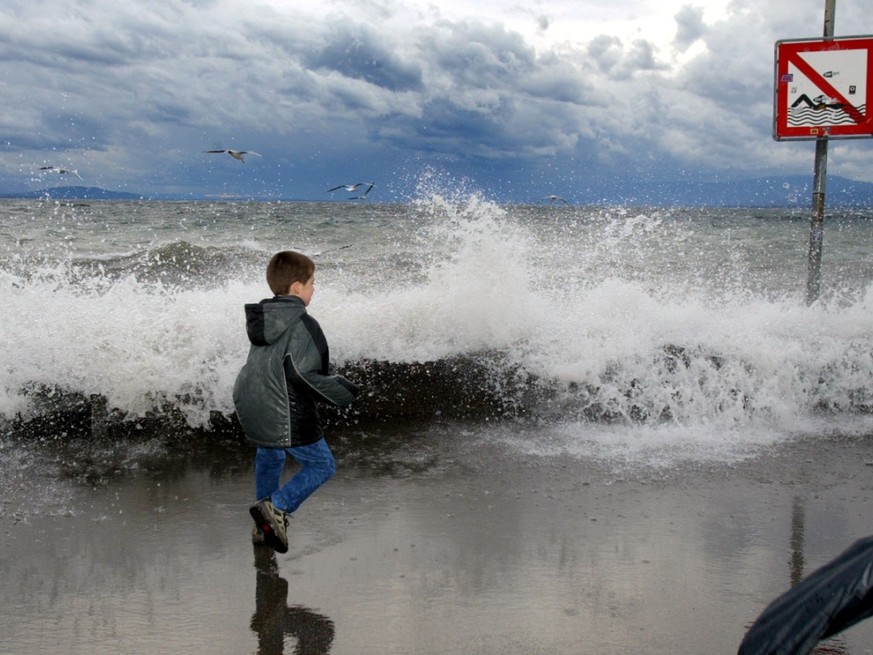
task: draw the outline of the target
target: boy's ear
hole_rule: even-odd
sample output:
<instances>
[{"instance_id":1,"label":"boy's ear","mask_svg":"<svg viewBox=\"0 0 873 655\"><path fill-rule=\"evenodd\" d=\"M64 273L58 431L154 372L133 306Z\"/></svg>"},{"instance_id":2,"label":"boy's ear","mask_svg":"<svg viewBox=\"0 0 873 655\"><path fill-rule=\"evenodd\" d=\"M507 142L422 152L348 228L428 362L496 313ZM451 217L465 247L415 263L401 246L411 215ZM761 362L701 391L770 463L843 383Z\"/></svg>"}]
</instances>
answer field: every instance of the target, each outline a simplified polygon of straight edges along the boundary
<instances>
[{"instance_id":1,"label":"boy's ear","mask_svg":"<svg viewBox=\"0 0 873 655\"><path fill-rule=\"evenodd\" d=\"M287 295L298 295L296 294L295 293L295 284L299 283L295 282L289 285L286 296Z\"/></svg>"}]
</instances>

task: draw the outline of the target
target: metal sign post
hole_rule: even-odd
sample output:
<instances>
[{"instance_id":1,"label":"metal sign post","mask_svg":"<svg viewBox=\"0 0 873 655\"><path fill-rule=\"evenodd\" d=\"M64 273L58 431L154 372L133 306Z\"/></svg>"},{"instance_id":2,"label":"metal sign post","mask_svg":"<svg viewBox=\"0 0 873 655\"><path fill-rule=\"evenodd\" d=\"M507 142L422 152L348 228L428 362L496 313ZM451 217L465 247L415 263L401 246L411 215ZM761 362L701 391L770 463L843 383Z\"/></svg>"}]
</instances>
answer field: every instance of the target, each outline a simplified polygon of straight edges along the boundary
<instances>
[{"instance_id":1,"label":"metal sign post","mask_svg":"<svg viewBox=\"0 0 873 655\"><path fill-rule=\"evenodd\" d=\"M807 293L806 299L808 305L813 303L819 298L821 283L821 268L824 214L826 189L826 177L828 146L828 136L817 138L816 145L812 202L812 211L809 241L808 258Z\"/></svg>"},{"instance_id":2,"label":"metal sign post","mask_svg":"<svg viewBox=\"0 0 873 655\"><path fill-rule=\"evenodd\" d=\"M776 43L776 91L774 99L774 139L816 139L812 209L808 257L807 301L810 305L818 299L821 285L821 268L828 145L829 138L873 137L873 37L834 38L834 17L836 0L825 0L824 39L780 41Z\"/></svg>"},{"instance_id":3,"label":"metal sign post","mask_svg":"<svg viewBox=\"0 0 873 655\"><path fill-rule=\"evenodd\" d=\"M823 240L823 232L828 144L828 136L817 137L814 170L814 178L808 256L807 295L807 304L811 304L817 300L820 294L821 278L821 264ZM826 0L825 7L823 36L825 40L833 38L836 0Z\"/></svg>"}]
</instances>

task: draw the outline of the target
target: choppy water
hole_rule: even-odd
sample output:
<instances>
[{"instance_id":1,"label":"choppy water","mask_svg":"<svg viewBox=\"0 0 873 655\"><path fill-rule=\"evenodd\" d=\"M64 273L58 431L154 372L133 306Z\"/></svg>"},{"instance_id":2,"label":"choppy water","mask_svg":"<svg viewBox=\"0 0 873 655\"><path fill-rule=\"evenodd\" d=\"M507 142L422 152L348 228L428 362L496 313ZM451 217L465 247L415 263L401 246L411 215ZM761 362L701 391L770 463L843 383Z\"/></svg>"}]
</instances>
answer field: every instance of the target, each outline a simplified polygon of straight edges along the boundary
<instances>
[{"instance_id":1,"label":"choppy water","mask_svg":"<svg viewBox=\"0 0 873 655\"><path fill-rule=\"evenodd\" d=\"M172 410L195 428L232 413L231 386L247 352L242 305L269 296L262 272L271 253L293 248L316 256L316 294L309 309L326 331L336 363L365 376L382 371L362 405L386 418L418 405L420 418L450 416L468 396L492 406L490 413L474 415L484 434L529 454L557 453L668 466L685 459L730 461L789 438L867 434L873 430L873 260L873 210L836 213L826 219L821 300L809 307L805 301L809 215L798 210L597 208L557 206L499 207L478 194L428 192L411 204L144 202L59 203L11 200L0 202L0 358L0 418L8 422L44 413L54 397L105 398L107 409L132 420Z\"/></svg>"}]
</instances>

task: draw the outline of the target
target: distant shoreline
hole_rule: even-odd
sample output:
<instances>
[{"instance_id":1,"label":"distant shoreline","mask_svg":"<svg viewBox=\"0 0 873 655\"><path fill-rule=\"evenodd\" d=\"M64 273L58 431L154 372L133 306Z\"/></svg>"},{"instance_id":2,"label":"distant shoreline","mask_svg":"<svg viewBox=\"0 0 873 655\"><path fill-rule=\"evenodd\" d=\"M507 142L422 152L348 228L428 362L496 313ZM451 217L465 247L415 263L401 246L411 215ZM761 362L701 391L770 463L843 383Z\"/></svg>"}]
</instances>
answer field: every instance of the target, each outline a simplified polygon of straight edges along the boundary
<instances>
[{"instance_id":1,"label":"distant shoreline","mask_svg":"<svg viewBox=\"0 0 873 655\"><path fill-rule=\"evenodd\" d=\"M634 185L592 185L566 195L567 204L560 207L620 206L743 208L810 208L811 204L813 180L812 176L781 176L741 180L708 182L692 181L638 183ZM93 200L204 202L324 202L348 204L349 200L334 200L322 198L272 196L261 193L241 194L232 197L224 194L208 195L189 195L153 193L139 193L109 190L98 187L80 185L51 187L30 191L0 191L0 199L37 200L41 199L78 201ZM873 183L852 180L838 176L829 176L826 203L827 208L873 208ZM535 193L528 196L488 198L501 205L549 206L548 200ZM366 204L393 204L407 200L400 197L383 201L366 200Z\"/></svg>"}]
</instances>

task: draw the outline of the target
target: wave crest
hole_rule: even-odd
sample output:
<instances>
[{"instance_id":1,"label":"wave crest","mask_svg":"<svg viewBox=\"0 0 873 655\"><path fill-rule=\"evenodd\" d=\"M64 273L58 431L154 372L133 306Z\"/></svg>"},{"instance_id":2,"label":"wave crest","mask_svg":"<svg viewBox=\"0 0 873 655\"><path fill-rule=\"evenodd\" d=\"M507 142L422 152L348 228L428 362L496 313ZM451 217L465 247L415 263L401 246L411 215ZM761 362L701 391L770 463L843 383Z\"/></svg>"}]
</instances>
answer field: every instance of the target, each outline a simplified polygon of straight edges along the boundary
<instances>
[{"instance_id":1,"label":"wave crest","mask_svg":"<svg viewBox=\"0 0 873 655\"><path fill-rule=\"evenodd\" d=\"M425 362L358 361L346 364L340 371L361 386L362 394L350 408L340 409L324 406L320 411L331 429L359 428L387 424L419 425L443 421L486 421L507 419L540 422L572 421L631 426L673 424L687 427L697 425L729 427L821 415L831 416L873 416L873 382L870 372L844 377L847 361L834 362L815 370L795 371L782 382L800 391L781 406L773 402L772 380L762 377L751 363L734 360L700 349L667 344L647 361L631 360L613 363L589 381L547 379L533 374L500 352L484 352ZM27 411L6 419L5 432L35 438L104 437L129 438L145 432L171 440L192 430L242 435L234 415L209 406L209 397L188 393L172 398L151 398L151 407L135 416L110 407L104 395L34 384L23 392L29 401ZM194 425L189 416L207 414L209 419Z\"/></svg>"}]
</instances>

